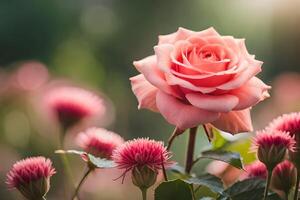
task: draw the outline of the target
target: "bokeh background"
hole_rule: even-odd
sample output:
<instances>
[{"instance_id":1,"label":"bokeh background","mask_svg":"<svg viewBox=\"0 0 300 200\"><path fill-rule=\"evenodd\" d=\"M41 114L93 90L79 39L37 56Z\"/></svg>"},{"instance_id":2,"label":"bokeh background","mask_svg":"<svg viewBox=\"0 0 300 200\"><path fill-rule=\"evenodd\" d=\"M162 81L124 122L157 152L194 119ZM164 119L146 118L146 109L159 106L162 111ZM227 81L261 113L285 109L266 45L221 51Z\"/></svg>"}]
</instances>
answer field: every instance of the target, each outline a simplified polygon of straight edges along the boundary
<instances>
[{"instance_id":1,"label":"bokeh background","mask_svg":"<svg viewBox=\"0 0 300 200\"><path fill-rule=\"evenodd\" d=\"M16 191L9 191L5 184L5 175L15 161L26 156L44 155L51 158L58 169L58 175L54 176L48 199L62 199L59 173L60 161L55 154L57 135L43 126L36 114L33 100L41 87L49 81L61 79L69 81L77 85L93 89L104 94L111 105L106 123L101 125L120 134L126 139L137 137L148 137L166 141L173 128L160 115L144 110L138 111L136 98L131 91L129 77L138 74L132 65L133 61L152 54L158 35L174 32L180 26L194 30L201 30L212 26L223 35L232 35L239 38L246 38L246 43L250 53L255 54L257 59L264 61L263 70L259 77L273 87L271 93L272 97L256 106L253 110L252 116L256 129L262 128L274 117L280 114L300 110L300 0L192 0L188 1L172 0L45 0L0 0L0 198L4 200L21 199ZM82 194L83 199L106 199L110 200L127 199L139 199L139 192L127 182L122 185L120 180L116 181L111 180L121 175L118 171L103 171L88 179ZM173 149L176 159L180 164L184 159L186 138L184 134L176 142ZM71 158L75 173L80 176L84 165L79 158ZM199 131L197 152L208 144L203 134ZM198 165L196 171L204 168L207 161Z\"/></svg>"}]
</instances>

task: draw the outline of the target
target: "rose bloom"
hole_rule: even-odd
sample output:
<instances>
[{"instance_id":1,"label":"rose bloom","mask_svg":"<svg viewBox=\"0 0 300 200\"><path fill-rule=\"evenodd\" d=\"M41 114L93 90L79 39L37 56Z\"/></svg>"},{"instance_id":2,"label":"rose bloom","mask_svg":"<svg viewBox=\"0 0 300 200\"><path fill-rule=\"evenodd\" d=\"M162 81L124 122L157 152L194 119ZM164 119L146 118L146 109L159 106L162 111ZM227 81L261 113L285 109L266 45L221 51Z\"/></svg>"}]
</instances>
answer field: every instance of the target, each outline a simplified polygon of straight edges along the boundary
<instances>
[{"instance_id":1,"label":"rose bloom","mask_svg":"<svg viewBox=\"0 0 300 200\"><path fill-rule=\"evenodd\" d=\"M197 32L191 31L180 27L177 32L167 35L159 36L158 44L154 48L155 54L133 63L136 68L141 74L131 78L132 89L139 102L139 108L145 108L153 111L160 112L167 121L182 130L196 126L200 124L210 123L221 130L233 133L244 132L253 130L250 115L250 108L270 95L266 92L270 87L265 84L259 79L254 76L261 71L262 62L257 60L247 52L244 39L236 39L230 36L221 36L212 28Z\"/></svg>"},{"instance_id":2,"label":"rose bloom","mask_svg":"<svg viewBox=\"0 0 300 200\"><path fill-rule=\"evenodd\" d=\"M98 128L92 127L94 128L90 128L83 132L78 135L76 140L78 145L86 152L94 155L94 156L103 158L110 159L114 149L124 143L124 139L119 135L115 133L102 128Z\"/></svg>"}]
</instances>

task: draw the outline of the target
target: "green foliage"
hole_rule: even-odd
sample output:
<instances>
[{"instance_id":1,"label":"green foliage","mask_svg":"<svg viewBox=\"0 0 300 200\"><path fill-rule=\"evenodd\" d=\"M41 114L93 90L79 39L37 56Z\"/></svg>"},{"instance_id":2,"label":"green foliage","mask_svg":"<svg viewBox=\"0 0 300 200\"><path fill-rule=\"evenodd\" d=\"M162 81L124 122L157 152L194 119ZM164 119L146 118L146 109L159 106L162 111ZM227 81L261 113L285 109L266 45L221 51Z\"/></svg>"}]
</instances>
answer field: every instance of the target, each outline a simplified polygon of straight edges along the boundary
<instances>
[{"instance_id":1,"label":"green foliage","mask_svg":"<svg viewBox=\"0 0 300 200\"><path fill-rule=\"evenodd\" d=\"M234 152L238 152L243 159L243 163L245 164L253 162L256 158L255 153L253 153L249 152L251 145L251 138L249 135L245 136L246 135L241 135L231 136L232 138L231 140L227 139L228 138L224 137L220 130L216 129L217 128L212 128L213 139L211 143L211 147L212 146L210 150L222 150Z\"/></svg>"},{"instance_id":2,"label":"green foliage","mask_svg":"<svg viewBox=\"0 0 300 200\"><path fill-rule=\"evenodd\" d=\"M114 161L101 158L97 157L94 156L83 151L73 150L58 150L54 152L60 154L73 154L81 156L82 158L93 165L93 167L98 168L111 168L115 167L115 165Z\"/></svg>"},{"instance_id":3,"label":"green foliage","mask_svg":"<svg viewBox=\"0 0 300 200\"><path fill-rule=\"evenodd\" d=\"M232 152L228 151L220 150L209 150L201 153L201 154L197 159L197 160L205 158L210 159L222 161L227 163L239 169L243 169L243 167L242 160L239 153Z\"/></svg>"},{"instance_id":4,"label":"green foliage","mask_svg":"<svg viewBox=\"0 0 300 200\"><path fill-rule=\"evenodd\" d=\"M184 180L176 179L178 180L174 180L161 183L155 190L155 200L193 200L193 196L192 189L191 185L183 181Z\"/></svg>"},{"instance_id":5,"label":"green foliage","mask_svg":"<svg viewBox=\"0 0 300 200\"><path fill-rule=\"evenodd\" d=\"M206 186L207 187L212 191L218 194L223 194L224 189L223 184L223 183L220 178L217 177L213 175L209 174L199 176L190 178L184 181L190 184L193 184L202 186Z\"/></svg>"},{"instance_id":6,"label":"green foliage","mask_svg":"<svg viewBox=\"0 0 300 200\"><path fill-rule=\"evenodd\" d=\"M247 180L237 182L227 189L224 192L225 195L221 195L217 200L255 200L262 199L265 187L265 180L256 178L253 178L249 179L245 179ZM279 196L273 193L270 193L268 199L276 200L280 200Z\"/></svg>"}]
</instances>

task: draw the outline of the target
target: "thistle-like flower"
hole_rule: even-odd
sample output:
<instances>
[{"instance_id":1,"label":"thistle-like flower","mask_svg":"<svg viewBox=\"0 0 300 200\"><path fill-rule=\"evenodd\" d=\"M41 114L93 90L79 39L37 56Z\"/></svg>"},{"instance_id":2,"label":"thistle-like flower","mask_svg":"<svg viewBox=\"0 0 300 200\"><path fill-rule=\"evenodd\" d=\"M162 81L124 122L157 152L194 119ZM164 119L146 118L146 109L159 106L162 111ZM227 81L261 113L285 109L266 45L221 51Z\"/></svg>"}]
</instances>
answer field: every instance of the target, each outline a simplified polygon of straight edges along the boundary
<instances>
[{"instance_id":1,"label":"thistle-like flower","mask_svg":"<svg viewBox=\"0 0 300 200\"><path fill-rule=\"evenodd\" d=\"M284 158L286 154L287 150L294 151L295 140L286 132L284 132L276 130L265 130L263 131L257 132L257 134L253 141L253 145L254 143L253 149L257 150L257 156L260 161L266 165L268 171L272 171L276 165L283 161Z\"/></svg>"},{"instance_id":2,"label":"thistle-like flower","mask_svg":"<svg viewBox=\"0 0 300 200\"><path fill-rule=\"evenodd\" d=\"M296 113L285 114L273 120L270 124L268 128L272 130L275 130L284 131L290 134L290 136L294 137L296 142L295 149L295 151L290 151L289 154L290 160L295 164L296 168L299 168L300 170L300 112L294 112Z\"/></svg>"},{"instance_id":3,"label":"thistle-like flower","mask_svg":"<svg viewBox=\"0 0 300 200\"><path fill-rule=\"evenodd\" d=\"M295 113L285 114L274 119L270 124L268 128L270 129L288 132L291 136L295 136L295 139L297 139L296 135L300 135L300 112L293 112Z\"/></svg>"},{"instance_id":4,"label":"thistle-like flower","mask_svg":"<svg viewBox=\"0 0 300 200\"><path fill-rule=\"evenodd\" d=\"M50 177L56 173L54 167L53 169L51 160L44 158L46 157L30 157L17 162L13 165L12 169L8 172L7 176L7 180L6 182L9 188L15 188L19 190L26 199L30 200L34 199L38 200L43 199L49 190L50 188Z\"/></svg>"},{"instance_id":5,"label":"thistle-like flower","mask_svg":"<svg viewBox=\"0 0 300 200\"><path fill-rule=\"evenodd\" d=\"M111 159L112 154L114 150L116 148L124 143L124 139L119 135L113 132L107 130L103 128L98 128L92 127L94 128L90 128L83 132L78 135L76 140L78 145L86 152L98 157L109 159Z\"/></svg>"},{"instance_id":6,"label":"thistle-like flower","mask_svg":"<svg viewBox=\"0 0 300 200\"><path fill-rule=\"evenodd\" d=\"M246 172L245 175L246 178L253 178L255 177L265 179L267 178L267 171L266 167L262 162L258 161L257 161L255 162L254 162L246 166L245 169Z\"/></svg>"},{"instance_id":7,"label":"thistle-like flower","mask_svg":"<svg viewBox=\"0 0 300 200\"><path fill-rule=\"evenodd\" d=\"M105 107L102 99L91 92L80 88L69 86L59 86L61 87L51 88L45 96L45 103L47 108L51 114L53 114L64 128L67 128L84 119L88 118L97 117L101 118L105 112Z\"/></svg>"},{"instance_id":8,"label":"thistle-like flower","mask_svg":"<svg viewBox=\"0 0 300 200\"><path fill-rule=\"evenodd\" d=\"M293 164L287 160L277 165L274 169L272 178L271 187L274 189L283 191L286 195L288 195L291 189L295 186L296 180L296 170Z\"/></svg>"},{"instance_id":9,"label":"thistle-like flower","mask_svg":"<svg viewBox=\"0 0 300 200\"><path fill-rule=\"evenodd\" d=\"M268 191L270 184L273 170L278 164L284 160L287 151L289 151L293 152L295 147L295 141L287 132L283 132L283 131L268 129L270 130L266 130L258 132L253 142L254 146L253 147L257 152L257 156L260 161L265 164L267 171L266 188L265 186L264 196L263 200L267 200Z\"/></svg>"},{"instance_id":10,"label":"thistle-like flower","mask_svg":"<svg viewBox=\"0 0 300 200\"><path fill-rule=\"evenodd\" d=\"M158 171L164 167L168 167L171 163L169 160L172 155L167 151L162 142L141 138L125 142L115 150L112 157L115 162L119 168L124 170L123 177L124 178L127 172L131 171L133 184L140 188L143 194L144 199L146 194L147 189L153 185L156 182Z\"/></svg>"}]
</instances>

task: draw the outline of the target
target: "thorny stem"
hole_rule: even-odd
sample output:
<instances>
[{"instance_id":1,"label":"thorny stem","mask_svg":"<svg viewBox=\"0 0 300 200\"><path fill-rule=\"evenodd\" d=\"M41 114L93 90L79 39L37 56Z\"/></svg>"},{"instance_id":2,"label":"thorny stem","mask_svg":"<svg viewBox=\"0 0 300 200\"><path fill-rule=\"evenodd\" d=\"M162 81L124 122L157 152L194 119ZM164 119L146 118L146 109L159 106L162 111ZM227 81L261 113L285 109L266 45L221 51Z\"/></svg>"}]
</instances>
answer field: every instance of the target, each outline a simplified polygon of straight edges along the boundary
<instances>
[{"instance_id":1,"label":"thorny stem","mask_svg":"<svg viewBox=\"0 0 300 200\"><path fill-rule=\"evenodd\" d=\"M197 129L197 127L192 127L194 128L190 128L188 144L187 154L186 155L186 159L185 172L189 174L192 168L194 160L193 161L194 155L195 144Z\"/></svg>"},{"instance_id":2,"label":"thorny stem","mask_svg":"<svg viewBox=\"0 0 300 200\"><path fill-rule=\"evenodd\" d=\"M87 177L92 170L90 167L83 176L76 188L73 195L72 196L71 200L75 199L76 196L78 196L78 193L81 186L84 182Z\"/></svg>"},{"instance_id":3,"label":"thorny stem","mask_svg":"<svg viewBox=\"0 0 300 200\"><path fill-rule=\"evenodd\" d=\"M263 200L266 200L268 195L268 192L271 180L272 173L273 169L269 170L268 169L267 176L266 185L264 193L264 197Z\"/></svg>"},{"instance_id":4,"label":"thorny stem","mask_svg":"<svg viewBox=\"0 0 300 200\"><path fill-rule=\"evenodd\" d=\"M185 131L183 131L181 130L176 127L175 128L172 134L168 140L167 150L171 150L170 149L175 138L179 135Z\"/></svg>"}]
</instances>

